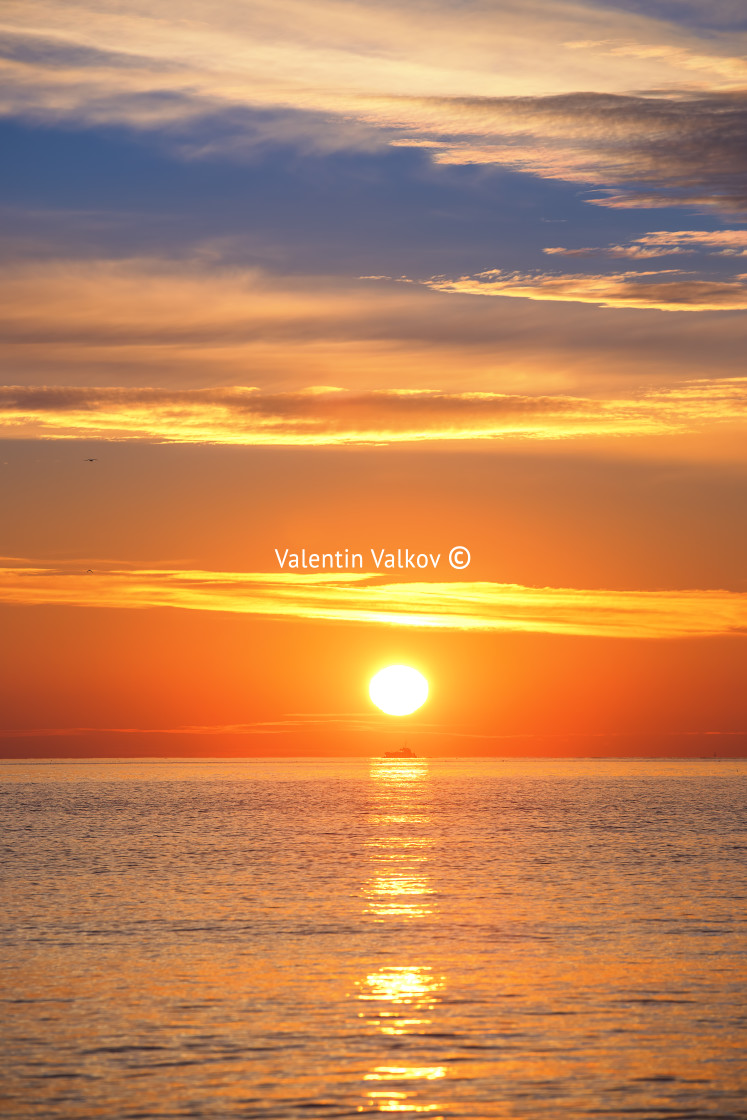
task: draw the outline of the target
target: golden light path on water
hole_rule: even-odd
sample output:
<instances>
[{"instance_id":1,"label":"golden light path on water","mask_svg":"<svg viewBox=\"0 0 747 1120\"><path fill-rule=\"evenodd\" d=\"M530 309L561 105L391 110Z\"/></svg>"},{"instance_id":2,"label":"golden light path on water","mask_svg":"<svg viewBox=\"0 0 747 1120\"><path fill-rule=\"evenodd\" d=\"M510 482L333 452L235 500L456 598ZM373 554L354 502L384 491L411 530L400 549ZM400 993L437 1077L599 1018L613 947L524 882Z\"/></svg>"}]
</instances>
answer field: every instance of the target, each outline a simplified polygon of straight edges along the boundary
<instances>
[{"instance_id":1,"label":"golden light path on water","mask_svg":"<svg viewBox=\"0 0 747 1120\"><path fill-rule=\"evenodd\" d=\"M747 1086L743 1057L744 991L745 769L743 761L487 759L285 760L12 763L0 768L0 792L7 821L0 932L0 982L6 981L2 1116L36 1120L130 1116L202 1118L394 1115L509 1120L596 1120L600 1117L742 1119Z\"/></svg>"},{"instance_id":2,"label":"golden light path on water","mask_svg":"<svg viewBox=\"0 0 747 1120\"><path fill-rule=\"evenodd\" d=\"M369 820L373 833L366 846L372 874L364 887L364 915L377 923L396 922L399 926L437 917L435 893L429 872L430 851L436 842L429 803L429 775L427 759L372 759L370 772L373 802ZM432 1025L446 982L428 963L411 961L381 968L359 980L357 998L368 1006L357 1014L366 1027L391 1037L422 1033ZM433 1117L446 1105L424 1097L422 1087L445 1078L448 1070L442 1065L419 1065L393 1062L378 1065L364 1074L363 1081L372 1087L364 1089L365 1103L358 1106L358 1112L425 1113Z\"/></svg>"}]
</instances>

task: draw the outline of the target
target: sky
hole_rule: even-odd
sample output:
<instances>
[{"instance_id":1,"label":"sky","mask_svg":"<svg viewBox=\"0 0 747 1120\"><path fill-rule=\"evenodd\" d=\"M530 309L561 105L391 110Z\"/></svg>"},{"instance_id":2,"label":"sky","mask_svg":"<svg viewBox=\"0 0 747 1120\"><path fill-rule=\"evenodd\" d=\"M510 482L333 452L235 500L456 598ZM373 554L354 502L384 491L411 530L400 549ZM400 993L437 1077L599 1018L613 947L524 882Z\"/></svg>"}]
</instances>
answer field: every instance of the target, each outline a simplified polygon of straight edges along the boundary
<instances>
[{"instance_id":1,"label":"sky","mask_svg":"<svg viewBox=\"0 0 747 1120\"><path fill-rule=\"evenodd\" d=\"M410 0L395 4L349 0L40 1L32 6L8 0L0 18L1 256L0 525L0 757L371 755L408 742L417 753L439 755L743 755L747 747L747 503L747 19L740 0ZM369 703L367 681L384 664L414 665L430 680L429 702L410 718L386 717ZM468 567L451 566L454 547L470 551Z\"/></svg>"}]
</instances>

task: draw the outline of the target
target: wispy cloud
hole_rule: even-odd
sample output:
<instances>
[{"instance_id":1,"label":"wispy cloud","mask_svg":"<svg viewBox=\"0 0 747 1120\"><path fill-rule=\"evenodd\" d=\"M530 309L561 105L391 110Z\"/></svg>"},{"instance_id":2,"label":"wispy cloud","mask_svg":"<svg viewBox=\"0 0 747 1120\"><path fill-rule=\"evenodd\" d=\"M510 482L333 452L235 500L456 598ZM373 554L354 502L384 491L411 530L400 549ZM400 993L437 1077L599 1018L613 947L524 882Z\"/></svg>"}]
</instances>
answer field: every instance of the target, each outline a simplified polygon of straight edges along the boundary
<instances>
[{"instance_id":1,"label":"wispy cloud","mask_svg":"<svg viewBox=\"0 0 747 1120\"><path fill-rule=\"evenodd\" d=\"M325 732L336 731L352 734L370 733L381 737L382 727L380 719L360 715L354 716L325 715L302 717L291 717L270 721L215 725L189 725L174 727L118 727L0 728L0 740L23 740L86 739L114 736L124 738L170 736L203 739L257 736L294 736L300 732L306 734L321 730ZM743 742L747 737L747 732L738 730L689 730L640 732L636 733L608 731L600 732L581 731L498 733L465 730L451 726L418 722L408 722L407 737L494 741L498 743L551 743L555 740L593 743L597 740L607 743L622 740L628 742L654 737L659 741L697 739L702 741L717 740ZM128 761L118 758L117 763L127 765ZM6 781L10 776L6 770L3 776Z\"/></svg>"},{"instance_id":2,"label":"wispy cloud","mask_svg":"<svg viewBox=\"0 0 747 1120\"><path fill-rule=\"evenodd\" d=\"M85 727L39 728L12 728L0 729L0 738L60 738L96 735L149 736L159 735L196 737L215 736L280 735L309 730L334 727L342 731L358 732L381 730L377 722L364 714L317 714L292 716L271 720L242 723L211 725L187 725L175 727Z\"/></svg>"},{"instance_id":3,"label":"wispy cloud","mask_svg":"<svg viewBox=\"0 0 747 1120\"><path fill-rule=\"evenodd\" d=\"M747 256L747 230L693 231L657 231L649 233L623 244L612 244L605 247L581 247L577 248L547 247L542 250L545 254L583 257L598 255L621 258L646 259L670 255L705 253L712 255L735 257Z\"/></svg>"},{"instance_id":4,"label":"wispy cloud","mask_svg":"<svg viewBox=\"0 0 747 1120\"><path fill-rule=\"evenodd\" d=\"M685 72L690 71L712 79L716 78L738 87L747 84L747 60L740 56L701 52L667 43L621 42L609 39L597 40L583 40L564 44L572 49L592 52L598 56L605 56L612 59L627 58L670 64Z\"/></svg>"},{"instance_id":5,"label":"wispy cloud","mask_svg":"<svg viewBox=\"0 0 747 1120\"><path fill-rule=\"evenodd\" d=\"M163 117L191 111L178 100L217 105L296 105L329 110L342 95L351 99L401 91L409 95L493 95L571 92L580 88L610 92L649 87L659 81L673 89L697 81L726 88L744 84L747 68L739 50L745 36L698 35L675 24L588 2L560 5L554 0L502 0L499 6L469 0L457 7L445 0L428 0L414 8L382 0L321 0L312 6L302 0L248 0L239 8L228 0L197 0L186 10L174 0L163 0L156 14L134 0L113 3L88 0L37 0L32 14L22 0L5 0L3 25L17 108L108 119L138 118L134 97L141 95L140 121L159 113L155 95L149 105L145 95L161 94Z\"/></svg>"},{"instance_id":6,"label":"wispy cloud","mask_svg":"<svg viewBox=\"0 0 747 1120\"><path fill-rule=\"evenodd\" d=\"M0 430L5 437L33 438L143 440L159 442L307 446L469 440L563 440L593 436L624 436L681 433L719 422L743 421L747 416L747 377L718 381L698 380L667 389L651 390L635 398L606 400L562 396L526 396L480 392L446 393L434 390L398 390L357 393L331 387L313 387L304 391L272 394L245 388L200 389L0 387Z\"/></svg>"},{"instance_id":7,"label":"wispy cloud","mask_svg":"<svg viewBox=\"0 0 747 1120\"><path fill-rule=\"evenodd\" d=\"M589 92L537 97L441 99L419 104L419 112L411 111L410 129L443 141L433 155L435 162L457 164L502 164L547 178L578 182L600 188L599 197L589 199L597 205L622 208L684 206L738 213L747 210L745 136L747 132L747 93L741 91L696 93L688 91L668 92L656 90L646 94L612 94ZM393 106L387 121L405 125L407 108Z\"/></svg>"},{"instance_id":8,"label":"wispy cloud","mask_svg":"<svg viewBox=\"0 0 747 1120\"><path fill-rule=\"evenodd\" d=\"M588 303L604 307L650 309L662 311L734 311L747 309L747 275L740 275L730 280L708 280L688 279L676 270L634 271L606 275L503 272L498 268L453 279L435 277L424 282L435 290L475 295L513 297L552 301Z\"/></svg>"},{"instance_id":9,"label":"wispy cloud","mask_svg":"<svg viewBox=\"0 0 747 1120\"><path fill-rule=\"evenodd\" d=\"M224 263L220 246L208 241L184 259L44 259L6 265L0 276L0 352L6 380L21 384L117 386L148 385L179 386L251 385L287 390L315 384L367 388L439 388L456 392L469 388L533 393L571 391L593 380L595 395L603 385L629 385L631 369L655 384L700 374L705 367L717 376L742 373L744 344L742 316L720 316L718 349L714 352L712 319L706 315L672 316L596 308L530 299L468 300L415 283L369 282L315 275L281 276Z\"/></svg>"},{"instance_id":10,"label":"wispy cloud","mask_svg":"<svg viewBox=\"0 0 747 1120\"><path fill-rule=\"evenodd\" d=\"M508 631L615 638L678 638L747 633L747 594L716 590L619 591L594 589L538 588L488 582L394 583L366 574L304 575L176 570L106 570L86 575L69 570L13 566L0 568L0 601L7 603L131 609L161 608L218 611L334 622L481 631Z\"/></svg>"},{"instance_id":11,"label":"wispy cloud","mask_svg":"<svg viewBox=\"0 0 747 1120\"><path fill-rule=\"evenodd\" d=\"M8 0L4 12L6 86L0 97L0 112L40 120L69 120L171 130L175 143L191 156L213 152L222 144L240 158L267 142L291 143L305 148L368 147L390 142L429 147L436 162L499 164L612 190L598 205L705 205L732 212L745 209L747 66L743 57L744 34L702 36L671 23L583 2L570 5L544 0L502 0L501 5L428 3L411 8L385 3L281 0L191 5L189 11L167 0L154 15L132 0L117 5L40 0L33 6ZM208 118L224 120L226 129L212 128L210 139L192 126Z\"/></svg>"}]
</instances>

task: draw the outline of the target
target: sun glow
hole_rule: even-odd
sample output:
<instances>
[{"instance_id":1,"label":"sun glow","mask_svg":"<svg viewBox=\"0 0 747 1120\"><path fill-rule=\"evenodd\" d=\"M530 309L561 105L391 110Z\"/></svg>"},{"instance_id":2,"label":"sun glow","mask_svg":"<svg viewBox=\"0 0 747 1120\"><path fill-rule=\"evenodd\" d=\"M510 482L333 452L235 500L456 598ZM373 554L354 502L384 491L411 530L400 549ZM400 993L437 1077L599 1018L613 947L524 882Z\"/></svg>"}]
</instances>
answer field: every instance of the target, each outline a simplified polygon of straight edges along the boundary
<instances>
[{"instance_id":1,"label":"sun glow","mask_svg":"<svg viewBox=\"0 0 747 1120\"><path fill-rule=\"evenodd\" d=\"M379 671L370 681L369 694L372 701L379 709L389 715L402 716L410 714L422 706L428 695L428 682L422 674L409 666L399 665L391 665Z\"/></svg>"}]
</instances>

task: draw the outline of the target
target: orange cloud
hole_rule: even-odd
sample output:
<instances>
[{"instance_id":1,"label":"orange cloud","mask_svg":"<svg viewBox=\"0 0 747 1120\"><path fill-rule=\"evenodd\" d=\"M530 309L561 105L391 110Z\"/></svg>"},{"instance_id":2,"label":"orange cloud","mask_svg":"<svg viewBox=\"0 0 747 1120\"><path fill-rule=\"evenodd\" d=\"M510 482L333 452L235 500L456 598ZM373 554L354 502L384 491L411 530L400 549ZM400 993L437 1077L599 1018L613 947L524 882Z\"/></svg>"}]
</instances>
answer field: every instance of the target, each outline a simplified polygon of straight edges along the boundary
<instances>
[{"instance_id":1,"label":"orange cloud","mask_svg":"<svg viewBox=\"0 0 747 1120\"><path fill-rule=\"evenodd\" d=\"M274 720L257 721L252 723L242 723L207 725L188 725L176 727L92 727L28 728L0 729L0 739L49 738L97 735L144 735L211 736L280 735L321 727L328 728L332 726L349 732L381 730L375 721L362 715L344 715L321 714L317 715L296 715Z\"/></svg>"},{"instance_id":2,"label":"orange cloud","mask_svg":"<svg viewBox=\"0 0 747 1120\"><path fill-rule=\"evenodd\" d=\"M741 275L727 281L678 279L660 279L672 275L674 270L650 272L628 272L606 275L570 274L512 273L492 269L470 276L464 276L454 280L436 277L424 282L435 290L475 295L502 296L554 301L588 303L606 307L621 307L667 311L747 310L747 276Z\"/></svg>"},{"instance_id":3,"label":"orange cloud","mask_svg":"<svg viewBox=\"0 0 747 1120\"><path fill-rule=\"evenodd\" d=\"M114 3L89 0L37 0L32 14L22 0L5 0L2 25L8 41L7 64L12 81L6 95L9 108L19 112L76 116L91 121L126 121L137 126L196 114L200 107L259 105L350 111L357 100L398 91L408 96L490 96L564 93L583 88L615 92L667 84L668 88L686 88L696 77L724 89L744 85L743 35L701 36L674 23L584 2L559 6L555 0L503 0L499 9L472 1L456 7L447 0L428 0L414 9L385 0L320 0L312 6L302 0L248 0L239 8L228 0L194 0L187 13L175 0L161 0L157 15L135 0Z\"/></svg>"},{"instance_id":4,"label":"orange cloud","mask_svg":"<svg viewBox=\"0 0 747 1120\"><path fill-rule=\"evenodd\" d=\"M632 58L673 65L685 71L695 71L739 88L747 84L747 61L741 56L699 52L672 44L658 43L615 42L609 39L595 41L585 40L564 44L569 48L592 52L596 55L611 58Z\"/></svg>"},{"instance_id":5,"label":"orange cloud","mask_svg":"<svg viewBox=\"0 0 747 1120\"><path fill-rule=\"evenodd\" d=\"M651 390L637 398L597 400L565 396L526 396L480 392L444 393L433 390L387 390L358 393L331 387L315 387L304 391L272 394L245 388L174 390L144 388L0 387L0 432L6 437L29 438L143 440L159 442L319 446L437 441L526 439L561 440L593 436L659 435L690 431L713 423L743 421L747 413L747 378L687 382L669 389Z\"/></svg>"},{"instance_id":6,"label":"orange cloud","mask_svg":"<svg viewBox=\"0 0 747 1120\"><path fill-rule=\"evenodd\" d=\"M721 256L747 256L747 230L722 230L718 231L658 231L649 233L626 244L615 244L604 247L585 247L581 248L547 247L542 251L549 255L584 256L601 254L613 257L625 257L635 259L645 259L669 255L699 252L711 252Z\"/></svg>"},{"instance_id":7,"label":"orange cloud","mask_svg":"<svg viewBox=\"0 0 747 1120\"><path fill-rule=\"evenodd\" d=\"M395 4L337 0L250 0L245 5L199 0L188 10L170 0L160 3L157 16L132 0L120 4L39 0L33 5L5 0L5 88L0 97L0 112L38 120L70 119L87 124L124 123L133 128L175 128L175 143L196 156L226 146L243 157L255 146L278 140L307 148L372 147L389 141L431 145L437 162L498 162L543 175L607 187L629 184L629 191L616 194L617 205L671 204L671 196L732 211L745 207L745 35L701 36L673 23L586 3L559 4L554 0L503 0L499 12L489 5L428 2L411 9ZM189 139L189 122L222 113L229 114L239 133L223 140Z\"/></svg>"},{"instance_id":8,"label":"orange cloud","mask_svg":"<svg viewBox=\"0 0 747 1120\"><path fill-rule=\"evenodd\" d=\"M28 605L56 605L134 609L159 608L218 611L302 619L478 631L509 631L620 638L678 638L747 633L747 593L710 590L620 591L596 589L538 588L488 582L393 583L365 573L349 573L304 575L152 569L113 569L91 572L8 565L0 569L0 602Z\"/></svg>"},{"instance_id":9,"label":"orange cloud","mask_svg":"<svg viewBox=\"0 0 747 1120\"><path fill-rule=\"evenodd\" d=\"M222 244L207 241L193 257L178 262L148 258L33 261L7 264L0 277L3 340L0 350L7 381L36 385L270 386L284 390L311 385L392 388L486 389L520 393L570 392L591 382L594 391L616 385L627 395L631 369L653 383L699 375L704 367L718 376L743 372L744 331L739 316L720 317L718 351L714 353L712 319L696 314L670 323L671 316L628 311L623 322L618 307L607 310L538 299L468 300L416 283L367 282L321 276L274 276L263 271L221 264Z\"/></svg>"}]
</instances>

